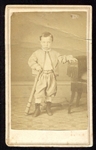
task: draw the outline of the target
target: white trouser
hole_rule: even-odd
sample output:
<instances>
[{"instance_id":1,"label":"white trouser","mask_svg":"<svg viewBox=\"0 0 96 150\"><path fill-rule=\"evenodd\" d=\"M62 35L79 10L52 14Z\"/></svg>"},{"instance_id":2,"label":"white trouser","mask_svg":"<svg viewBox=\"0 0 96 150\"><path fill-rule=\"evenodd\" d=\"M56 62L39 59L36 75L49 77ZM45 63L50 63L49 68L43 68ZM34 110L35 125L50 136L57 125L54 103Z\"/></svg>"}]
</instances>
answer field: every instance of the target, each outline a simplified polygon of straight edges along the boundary
<instances>
[{"instance_id":1,"label":"white trouser","mask_svg":"<svg viewBox=\"0 0 96 150\"><path fill-rule=\"evenodd\" d=\"M52 97L46 97L45 102L52 102ZM35 99L35 103L41 103L42 101L42 99L38 98L40 99Z\"/></svg>"}]
</instances>

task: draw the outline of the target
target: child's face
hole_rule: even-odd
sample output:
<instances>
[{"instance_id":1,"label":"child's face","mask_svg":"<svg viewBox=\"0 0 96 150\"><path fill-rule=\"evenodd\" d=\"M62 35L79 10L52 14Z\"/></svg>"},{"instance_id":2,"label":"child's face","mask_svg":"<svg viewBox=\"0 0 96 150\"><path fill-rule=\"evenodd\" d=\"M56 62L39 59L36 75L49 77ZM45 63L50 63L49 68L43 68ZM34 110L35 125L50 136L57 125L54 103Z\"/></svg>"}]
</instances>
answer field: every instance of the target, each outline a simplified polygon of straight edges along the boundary
<instances>
[{"instance_id":1,"label":"child's face","mask_svg":"<svg viewBox=\"0 0 96 150\"><path fill-rule=\"evenodd\" d=\"M52 38L50 37L41 37L41 41L40 41L42 48L42 49L46 50L46 51L50 49L52 44Z\"/></svg>"}]
</instances>

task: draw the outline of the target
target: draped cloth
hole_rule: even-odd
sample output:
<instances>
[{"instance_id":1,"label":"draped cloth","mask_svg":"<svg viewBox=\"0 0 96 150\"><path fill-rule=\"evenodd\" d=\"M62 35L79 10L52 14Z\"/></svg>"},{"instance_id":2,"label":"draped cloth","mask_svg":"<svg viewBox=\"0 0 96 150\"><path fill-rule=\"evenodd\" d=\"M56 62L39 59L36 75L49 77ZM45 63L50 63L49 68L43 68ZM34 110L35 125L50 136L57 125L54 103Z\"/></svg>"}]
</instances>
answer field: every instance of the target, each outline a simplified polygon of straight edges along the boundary
<instances>
[{"instance_id":1,"label":"draped cloth","mask_svg":"<svg viewBox=\"0 0 96 150\"><path fill-rule=\"evenodd\" d=\"M70 79L77 80L78 78L78 62L71 62L73 63L68 63L67 71L67 75L70 77L72 78Z\"/></svg>"}]
</instances>

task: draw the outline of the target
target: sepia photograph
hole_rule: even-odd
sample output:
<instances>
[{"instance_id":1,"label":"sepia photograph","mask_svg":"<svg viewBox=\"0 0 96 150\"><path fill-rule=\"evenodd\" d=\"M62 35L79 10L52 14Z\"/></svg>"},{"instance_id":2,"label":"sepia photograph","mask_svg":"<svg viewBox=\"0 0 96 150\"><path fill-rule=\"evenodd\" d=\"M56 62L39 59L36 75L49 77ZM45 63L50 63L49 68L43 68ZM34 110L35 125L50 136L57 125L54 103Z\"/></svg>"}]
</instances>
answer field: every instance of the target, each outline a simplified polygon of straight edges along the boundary
<instances>
[{"instance_id":1,"label":"sepia photograph","mask_svg":"<svg viewBox=\"0 0 96 150\"><path fill-rule=\"evenodd\" d=\"M8 146L12 146L47 147L74 147L88 147L92 146L93 141L92 130L92 7L88 5L82 6L61 5L54 6L56 5L29 5L7 5L5 12L5 46L6 54L5 58L6 70L6 130L6 137L5 141Z\"/></svg>"}]
</instances>

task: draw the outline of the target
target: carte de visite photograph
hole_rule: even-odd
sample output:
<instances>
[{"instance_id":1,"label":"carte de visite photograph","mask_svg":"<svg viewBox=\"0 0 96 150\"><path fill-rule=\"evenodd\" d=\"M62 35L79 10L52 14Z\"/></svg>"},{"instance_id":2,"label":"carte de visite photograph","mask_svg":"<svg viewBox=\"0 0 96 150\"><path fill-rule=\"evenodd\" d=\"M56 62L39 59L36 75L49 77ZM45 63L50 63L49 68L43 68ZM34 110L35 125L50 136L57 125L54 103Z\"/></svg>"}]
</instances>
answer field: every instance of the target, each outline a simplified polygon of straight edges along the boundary
<instances>
[{"instance_id":1,"label":"carte de visite photograph","mask_svg":"<svg viewBox=\"0 0 96 150\"><path fill-rule=\"evenodd\" d=\"M89 147L93 145L92 118L92 7L89 5L61 5L39 5L7 5L5 9L5 44L6 84L6 100L5 104L6 110L6 121L6 136L5 141L8 146L39 147Z\"/></svg>"}]
</instances>

